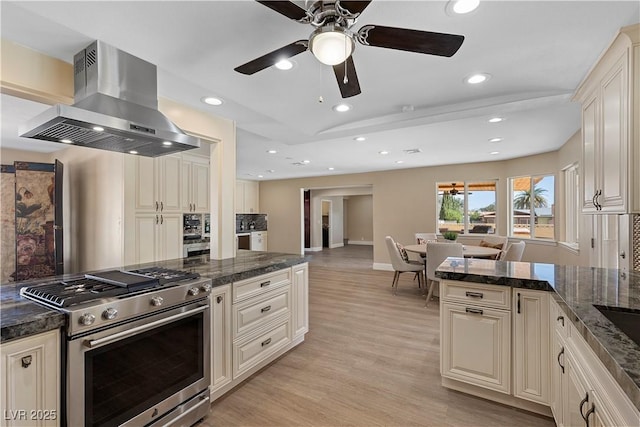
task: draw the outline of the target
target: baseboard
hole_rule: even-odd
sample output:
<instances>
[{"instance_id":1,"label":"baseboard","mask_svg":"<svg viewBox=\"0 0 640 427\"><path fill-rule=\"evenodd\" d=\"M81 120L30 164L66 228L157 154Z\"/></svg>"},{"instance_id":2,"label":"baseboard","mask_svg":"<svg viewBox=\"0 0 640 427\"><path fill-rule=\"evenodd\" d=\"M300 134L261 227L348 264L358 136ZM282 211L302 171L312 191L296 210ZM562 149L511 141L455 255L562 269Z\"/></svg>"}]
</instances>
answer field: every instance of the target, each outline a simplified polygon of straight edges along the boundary
<instances>
[{"instance_id":1,"label":"baseboard","mask_svg":"<svg viewBox=\"0 0 640 427\"><path fill-rule=\"evenodd\" d=\"M450 378L442 377L442 386L447 388L478 397L493 401L520 409L532 412L552 418L552 415L550 407L545 405L518 398L514 396L501 393L451 379Z\"/></svg>"},{"instance_id":2,"label":"baseboard","mask_svg":"<svg viewBox=\"0 0 640 427\"><path fill-rule=\"evenodd\" d=\"M344 243L338 243L334 244L330 244L330 247L328 248L332 249L335 248L344 247Z\"/></svg>"},{"instance_id":3,"label":"baseboard","mask_svg":"<svg viewBox=\"0 0 640 427\"><path fill-rule=\"evenodd\" d=\"M395 271L391 264L383 263L373 263L373 270L390 271Z\"/></svg>"},{"instance_id":4,"label":"baseboard","mask_svg":"<svg viewBox=\"0 0 640 427\"><path fill-rule=\"evenodd\" d=\"M371 246L373 245L373 241L366 241L360 240L362 241L352 240L348 240L348 245L367 245Z\"/></svg>"},{"instance_id":5,"label":"baseboard","mask_svg":"<svg viewBox=\"0 0 640 427\"><path fill-rule=\"evenodd\" d=\"M311 248L305 248L305 251L308 252L318 252L323 250L323 248L321 247L315 247Z\"/></svg>"}]
</instances>

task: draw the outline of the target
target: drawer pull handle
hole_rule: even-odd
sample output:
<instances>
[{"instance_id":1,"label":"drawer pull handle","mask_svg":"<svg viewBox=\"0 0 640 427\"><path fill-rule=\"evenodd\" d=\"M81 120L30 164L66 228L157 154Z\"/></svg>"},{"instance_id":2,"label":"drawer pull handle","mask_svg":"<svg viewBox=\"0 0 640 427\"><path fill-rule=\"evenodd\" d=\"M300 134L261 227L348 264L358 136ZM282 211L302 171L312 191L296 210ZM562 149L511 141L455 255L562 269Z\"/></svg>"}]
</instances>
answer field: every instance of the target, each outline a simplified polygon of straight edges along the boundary
<instances>
[{"instance_id":1,"label":"drawer pull handle","mask_svg":"<svg viewBox=\"0 0 640 427\"><path fill-rule=\"evenodd\" d=\"M261 309L261 311L262 313L270 311L271 307L270 305L268 306L267 306Z\"/></svg>"},{"instance_id":2,"label":"drawer pull handle","mask_svg":"<svg viewBox=\"0 0 640 427\"><path fill-rule=\"evenodd\" d=\"M32 357L30 354L29 356L25 356L21 358L21 362L22 368L27 368L31 365L32 361Z\"/></svg>"},{"instance_id":3,"label":"drawer pull handle","mask_svg":"<svg viewBox=\"0 0 640 427\"><path fill-rule=\"evenodd\" d=\"M584 421L587 422L587 420L584 414L583 409L584 404L588 402L589 398L588 391L585 395L585 396L581 401L579 405L579 412Z\"/></svg>"},{"instance_id":4,"label":"drawer pull handle","mask_svg":"<svg viewBox=\"0 0 640 427\"><path fill-rule=\"evenodd\" d=\"M271 283L269 279L268 281L263 282L260 284L260 288L261 287L269 286Z\"/></svg>"},{"instance_id":5,"label":"drawer pull handle","mask_svg":"<svg viewBox=\"0 0 640 427\"><path fill-rule=\"evenodd\" d=\"M561 323L563 327L565 326L564 319L564 317L562 316L558 316L557 319L557 321Z\"/></svg>"},{"instance_id":6,"label":"drawer pull handle","mask_svg":"<svg viewBox=\"0 0 640 427\"><path fill-rule=\"evenodd\" d=\"M483 293L479 292L473 292L467 291L465 294L467 297L478 298L482 299L483 297Z\"/></svg>"},{"instance_id":7,"label":"drawer pull handle","mask_svg":"<svg viewBox=\"0 0 640 427\"><path fill-rule=\"evenodd\" d=\"M560 361L561 356L563 356L565 351L563 346L557 356L557 360L558 364L561 368L563 375L565 372L565 367Z\"/></svg>"},{"instance_id":8,"label":"drawer pull handle","mask_svg":"<svg viewBox=\"0 0 640 427\"><path fill-rule=\"evenodd\" d=\"M595 412L595 404L592 404L591 408L587 411L584 417L586 427L589 427L589 416L593 413Z\"/></svg>"},{"instance_id":9,"label":"drawer pull handle","mask_svg":"<svg viewBox=\"0 0 640 427\"><path fill-rule=\"evenodd\" d=\"M271 343L271 338L269 338L267 339L261 343L262 348L263 347Z\"/></svg>"},{"instance_id":10,"label":"drawer pull handle","mask_svg":"<svg viewBox=\"0 0 640 427\"><path fill-rule=\"evenodd\" d=\"M466 308L466 312L469 313L483 315L483 310L479 309L471 308Z\"/></svg>"},{"instance_id":11,"label":"drawer pull handle","mask_svg":"<svg viewBox=\"0 0 640 427\"><path fill-rule=\"evenodd\" d=\"M223 298L222 296L218 296L217 295L216 300L218 304L222 302Z\"/></svg>"}]
</instances>

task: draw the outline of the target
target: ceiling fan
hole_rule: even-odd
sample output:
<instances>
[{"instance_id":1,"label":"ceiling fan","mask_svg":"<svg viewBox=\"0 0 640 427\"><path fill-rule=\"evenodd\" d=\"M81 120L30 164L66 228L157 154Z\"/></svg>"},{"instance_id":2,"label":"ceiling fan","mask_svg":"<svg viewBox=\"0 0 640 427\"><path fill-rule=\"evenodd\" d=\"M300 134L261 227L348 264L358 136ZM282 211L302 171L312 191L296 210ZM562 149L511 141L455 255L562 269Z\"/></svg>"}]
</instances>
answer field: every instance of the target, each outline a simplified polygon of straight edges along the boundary
<instances>
[{"instance_id":1,"label":"ceiling fan","mask_svg":"<svg viewBox=\"0 0 640 427\"><path fill-rule=\"evenodd\" d=\"M320 62L332 66L343 98L353 97L361 92L352 56L356 41L365 46L372 46L447 57L451 57L458 51L464 40L465 36L375 25L364 25L356 33L351 30L360 15L372 1L349 1L345 0L313 1L306 10L289 1L273 1L255 0L267 7L297 22L315 27L308 40L299 40L239 66L233 70L243 74L251 75L275 64L281 60L290 58L309 49Z\"/></svg>"}]
</instances>

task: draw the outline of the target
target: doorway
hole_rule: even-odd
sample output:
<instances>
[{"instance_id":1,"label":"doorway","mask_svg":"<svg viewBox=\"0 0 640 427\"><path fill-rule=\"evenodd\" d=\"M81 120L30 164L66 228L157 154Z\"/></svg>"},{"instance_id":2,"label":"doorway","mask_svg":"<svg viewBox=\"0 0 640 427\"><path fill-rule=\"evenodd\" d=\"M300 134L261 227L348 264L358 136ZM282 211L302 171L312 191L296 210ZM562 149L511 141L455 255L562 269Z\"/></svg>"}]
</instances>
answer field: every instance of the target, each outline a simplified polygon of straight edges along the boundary
<instances>
[{"instance_id":1,"label":"doorway","mask_svg":"<svg viewBox=\"0 0 640 427\"><path fill-rule=\"evenodd\" d=\"M321 214L322 222L322 248L330 248L331 236L331 214L332 202L328 200L322 200L321 204L322 216Z\"/></svg>"}]
</instances>

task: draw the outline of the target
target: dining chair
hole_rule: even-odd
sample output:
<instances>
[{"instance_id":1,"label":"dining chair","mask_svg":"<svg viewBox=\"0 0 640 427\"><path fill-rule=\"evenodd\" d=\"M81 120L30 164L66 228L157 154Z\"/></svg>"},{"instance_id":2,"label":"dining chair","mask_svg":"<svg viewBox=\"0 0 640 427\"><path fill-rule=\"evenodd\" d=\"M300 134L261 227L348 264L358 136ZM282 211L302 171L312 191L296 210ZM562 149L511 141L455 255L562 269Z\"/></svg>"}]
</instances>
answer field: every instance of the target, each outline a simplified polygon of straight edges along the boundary
<instances>
[{"instance_id":1,"label":"dining chair","mask_svg":"<svg viewBox=\"0 0 640 427\"><path fill-rule=\"evenodd\" d=\"M439 282L439 278L435 276L435 272L438 266L448 257L463 257L463 245L459 243L452 243L444 242L438 243L427 243L426 254L427 259L426 263L426 267L428 291L425 306L427 306L433 294L434 287L436 282Z\"/></svg>"},{"instance_id":2,"label":"dining chair","mask_svg":"<svg viewBox=\"0 0 640 427\"><path fill-rule=\"evenodd\" d=\"M491 259L500 259L506 249L508 241L508 236L492 235L485 235L482 239L479 246L489 247L501 250L501 252Z\"/></svg>"},{"instance_id":3,"label":"dining chair","mask_svg":"<svg viewBox=\"0 0 640 427\"><path fill-rule=\"evenodd\" d=\"M506 251L504 251L500 260L505 261L521 261L525 247L525 242L523 241L511 243L508 247Z\"/></svg>"},{"instance_id":4,"label":"dining chair","mask_svg":"<svg viewBox=\"0 0 640 427\"><path fill-rule=\"evenodd\" d=\"M386 236L385 239L391 262L394 272L394 276L392 284L393 294L395 295L397 291L397 286L400 274L404 272L415 272L418 276L418 285L421 289L424 281L424 263L420 261L413 261L408 259L408 256L400 244L397 244L391 236Z\"/></svg>"},{"instance_id":5,"label":"dining chair","mask_svg":"<svg viewBox=\"0 0 640 427\"><path fill-rule=\"evenodd\" d=\"M420 232L414 234L415 240L416 240L416 244L425 244L429 242L436 242L437 240L437 234L435 233L426 233ZM424 254L420 254L421 261L426 262L426 255Z\"/></svg>"}]
</instances>

